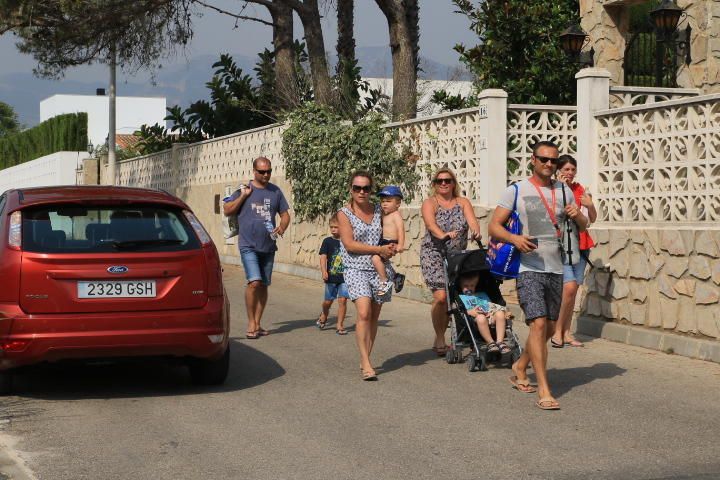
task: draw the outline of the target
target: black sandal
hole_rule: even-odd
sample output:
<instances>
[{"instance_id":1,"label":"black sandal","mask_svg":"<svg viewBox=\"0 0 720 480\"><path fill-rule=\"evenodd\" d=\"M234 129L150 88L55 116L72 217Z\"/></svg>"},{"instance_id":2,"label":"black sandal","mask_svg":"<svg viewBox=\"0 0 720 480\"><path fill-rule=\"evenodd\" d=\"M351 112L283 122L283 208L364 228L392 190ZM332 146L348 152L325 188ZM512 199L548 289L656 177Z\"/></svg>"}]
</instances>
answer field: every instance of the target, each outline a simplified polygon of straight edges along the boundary
<instances>
[{"instance_id":1,"label":"black sandal","mask_svg":"<svg viewBox=\"0 0 720 480\"><path fill-rule=\"evenodd\" d=\"M505 342L500 342L496 345L499 347L499 352L503 355L511 353L511 349L509 348Z\"/></svg>"},{"instance_id":2,"label":"black sandal","mask_svg":"<svg viewBox=\"0 0 720 480\"><path fill-rule=\"evenodd\" d=\"M499 345L494 342L492 342L487 345L487 351L488 353L492 353L499 352L500 350Z\"/></svg>"}]
</instances>

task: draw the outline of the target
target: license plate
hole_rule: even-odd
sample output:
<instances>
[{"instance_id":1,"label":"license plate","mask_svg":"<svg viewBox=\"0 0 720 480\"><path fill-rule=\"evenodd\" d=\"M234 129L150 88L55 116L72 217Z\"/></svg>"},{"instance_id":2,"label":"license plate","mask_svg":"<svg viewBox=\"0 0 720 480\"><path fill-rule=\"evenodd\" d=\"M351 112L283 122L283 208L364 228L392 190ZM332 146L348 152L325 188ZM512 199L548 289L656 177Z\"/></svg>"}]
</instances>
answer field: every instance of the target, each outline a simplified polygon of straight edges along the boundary
<instances>
[{"instance_id":1,"label":"license plate","mask_svg":"<svg viewBox=\"0 0 720 480\"><path fill-rule=\"evenodd\" d=\"M79 298L145 298L156 297L156 284L155 280L121 280L116 281L79 281L77 285Z\"/></svg>"}]
</instances>

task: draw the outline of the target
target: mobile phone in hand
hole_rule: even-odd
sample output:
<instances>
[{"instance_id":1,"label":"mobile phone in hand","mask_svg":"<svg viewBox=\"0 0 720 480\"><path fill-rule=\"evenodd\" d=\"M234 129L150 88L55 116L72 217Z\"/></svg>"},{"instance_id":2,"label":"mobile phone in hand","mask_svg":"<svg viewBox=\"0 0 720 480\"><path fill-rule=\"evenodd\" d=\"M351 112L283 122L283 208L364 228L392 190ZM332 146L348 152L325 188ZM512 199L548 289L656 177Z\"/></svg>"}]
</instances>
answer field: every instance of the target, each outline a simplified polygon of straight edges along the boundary
<instances>
[{"instance_id":1,"label":"mobile phone in hand","mask_svg":"<svg viewBox=\"0 0 720 480\"><path fill-rule=\"evenodd\" d=\"M534 244L537 248L538 246L538 238L534 237L535 238L529 238L528 240L529 242Z\"/></svg>"}]
</instances>

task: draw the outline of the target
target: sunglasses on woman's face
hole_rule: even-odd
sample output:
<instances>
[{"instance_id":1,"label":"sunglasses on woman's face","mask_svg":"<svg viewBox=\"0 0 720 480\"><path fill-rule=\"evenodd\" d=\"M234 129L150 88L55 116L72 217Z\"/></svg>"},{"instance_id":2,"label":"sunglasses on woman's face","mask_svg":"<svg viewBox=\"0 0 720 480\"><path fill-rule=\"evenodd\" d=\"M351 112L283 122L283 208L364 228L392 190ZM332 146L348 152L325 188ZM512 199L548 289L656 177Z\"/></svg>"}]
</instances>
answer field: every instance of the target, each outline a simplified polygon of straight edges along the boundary
<instances>
[{"instance_id":1,"label":"sunglasses on woman's face","mask_svg":"<svg viewBox=\"0 0 720 480\"><path fill-rule=\"evenodd\" d=\"M449 185L454 183L454 180L451 178L437 178L433 180L433 183L437 185Z\"/></svg>"},{"instance_id":2,"label":"sunglasses on woman's face","mask_svg":"<svg viewBox=\"0 0 720 480\"><path fill-rule=\"evenodd\" d=\"M359 185L352 185L352 191L357 193L362 192L366 193L370 193L372 186L370 185L361 186Z\"/></svg>"}]
</instances>

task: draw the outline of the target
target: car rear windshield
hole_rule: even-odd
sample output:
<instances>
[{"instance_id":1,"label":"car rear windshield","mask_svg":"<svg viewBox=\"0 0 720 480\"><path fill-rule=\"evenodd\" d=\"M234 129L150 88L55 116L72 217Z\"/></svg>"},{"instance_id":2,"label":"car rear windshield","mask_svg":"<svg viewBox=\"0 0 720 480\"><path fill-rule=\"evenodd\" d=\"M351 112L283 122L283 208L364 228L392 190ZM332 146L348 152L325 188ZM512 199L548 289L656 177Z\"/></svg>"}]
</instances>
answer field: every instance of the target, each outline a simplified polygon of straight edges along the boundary
<instances>
[{"instance_id":1,"label":"car rear windshield","mask_svg":"<svg viewBox=\"0 0 720 480\"><path fill-rule=\"evenodd\" d=\"M22 250L43 253L92 253L115 252L162 252L187 250L199 248L200 244L181 210L163 205L119 206L110 206L47 205L22 210Z\"/></svg>"}]
</instances>

